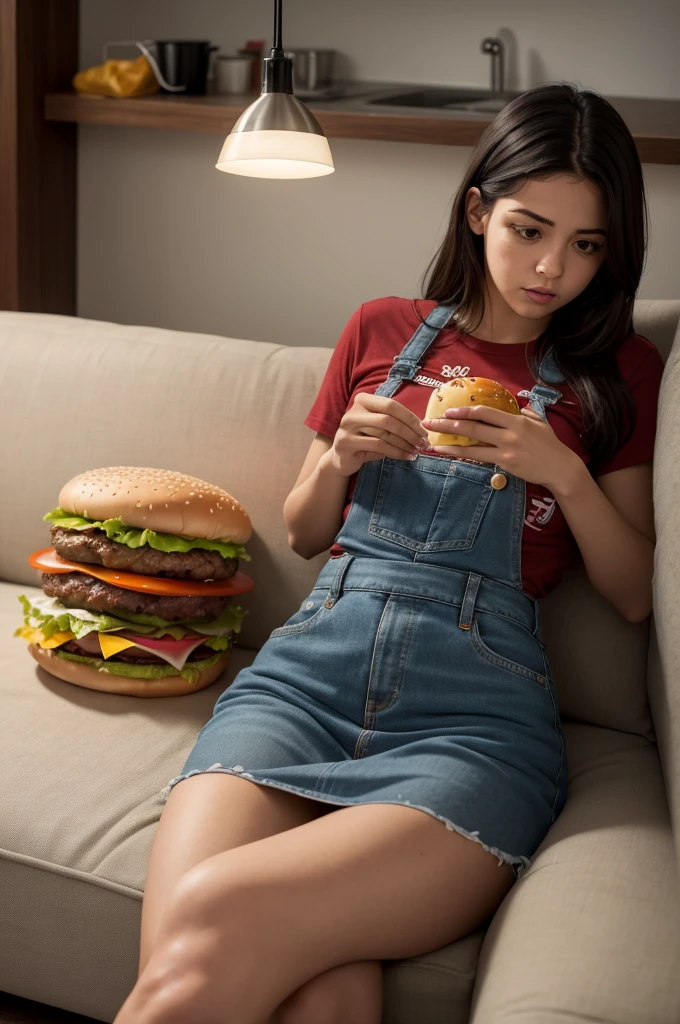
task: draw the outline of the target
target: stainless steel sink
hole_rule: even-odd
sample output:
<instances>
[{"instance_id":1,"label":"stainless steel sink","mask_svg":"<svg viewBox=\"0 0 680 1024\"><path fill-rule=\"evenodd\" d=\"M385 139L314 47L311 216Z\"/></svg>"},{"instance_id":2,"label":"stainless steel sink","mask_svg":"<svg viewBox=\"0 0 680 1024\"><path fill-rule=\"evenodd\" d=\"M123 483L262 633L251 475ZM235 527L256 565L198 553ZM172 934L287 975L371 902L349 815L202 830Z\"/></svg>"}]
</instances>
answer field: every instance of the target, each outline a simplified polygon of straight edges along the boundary
<instances>
[{"instance_id":1,"label":"stainless steel sink","mask_svg":"<svg viewBox=\"0 0 680 1024\"><path fill-rule=\"evenodd\" d=\"M514 97L520 92L510 91L495 92L490 89L439 87L434 86L411 89L407 91L394 91L375 95L371 98L364 98L363 102L370 106L377 105L399 107L415 107L423 109L458 109L483 112L497 113Z\"/></svg>"},{"instance_id":2,"label":"stainless steel sink","mask_svg":"<svg viewBox=\"0 0 680 1024\"><path fill-rule=\"evenodd\" d=\"M505 89L503 68L504 46L501 39L494 37L487 37L482 40L481 51L491 56L491 87L487 89L477 88L431 86L388 88L359 100L360 104L368 107L377 105L399 108L411 108L462 111L496 114L520 92Z\"/></svg>"}]
</instances>

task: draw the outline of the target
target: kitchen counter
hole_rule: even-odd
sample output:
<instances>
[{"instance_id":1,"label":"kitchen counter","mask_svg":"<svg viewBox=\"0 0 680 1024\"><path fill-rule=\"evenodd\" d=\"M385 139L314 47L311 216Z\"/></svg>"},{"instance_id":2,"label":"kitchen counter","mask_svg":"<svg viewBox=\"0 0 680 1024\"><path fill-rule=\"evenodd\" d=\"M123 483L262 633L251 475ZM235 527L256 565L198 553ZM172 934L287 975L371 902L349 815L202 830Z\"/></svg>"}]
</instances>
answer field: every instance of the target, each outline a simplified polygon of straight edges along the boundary
<instances>
[{"instance_id":1,"label":"kitchen counter","mask_svg":"<svg viewBox=\"0 0 680 1024\"><path fill-rule=\"evenodd\" d=\"M346 93L338 99L300 98L314 114L328 138L347 138L473 147L496 114L446 109L367 105L366 98L386 92L421 88L423 83L349 81L341 83ZM173 129L226 135L242 113L260 94L188 96L163 94L125 99L80 95L74 92L46 93L44 107L46 120L106 125ZM680 100L606 96L628 125L643 163L680 164Z\"/></svg>"}]
</instances>

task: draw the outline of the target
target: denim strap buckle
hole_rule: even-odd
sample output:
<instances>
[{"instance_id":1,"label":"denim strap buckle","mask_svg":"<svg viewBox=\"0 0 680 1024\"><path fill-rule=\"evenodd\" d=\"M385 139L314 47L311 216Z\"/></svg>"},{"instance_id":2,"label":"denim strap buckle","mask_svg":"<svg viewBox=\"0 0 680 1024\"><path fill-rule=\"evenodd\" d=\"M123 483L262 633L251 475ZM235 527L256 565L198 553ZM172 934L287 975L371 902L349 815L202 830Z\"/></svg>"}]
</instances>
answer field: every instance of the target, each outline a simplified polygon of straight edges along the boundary
<instances>
[{"instance_id":1,"label":"denim strap buckle","mask_svg":"<svg viewBox=\"0 0 680 1024\"><path fill-rule=\"evenodd\" d=\"M396 356L393 360L393 365L390 370L389 376L412 379L420 365L416 360L403 358Z\"/></svg>"}]
</instances>

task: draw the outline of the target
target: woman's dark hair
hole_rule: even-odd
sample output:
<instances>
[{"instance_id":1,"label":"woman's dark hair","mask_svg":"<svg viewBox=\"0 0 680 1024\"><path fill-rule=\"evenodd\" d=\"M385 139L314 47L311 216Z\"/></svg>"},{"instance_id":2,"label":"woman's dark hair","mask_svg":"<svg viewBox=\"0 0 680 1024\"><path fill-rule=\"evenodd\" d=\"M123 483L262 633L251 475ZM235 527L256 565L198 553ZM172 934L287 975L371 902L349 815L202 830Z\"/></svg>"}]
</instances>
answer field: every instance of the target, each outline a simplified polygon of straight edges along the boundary
<instances>
[{"instance_id":1,"label":"woman's dark hair","mask_svg":"<svg viewBox=\"0 0 680 1024\"><path fill-rule=\"evenodd\" d=\"M454 199L447 234L425 273L435 264L422 297L458 307L447 327L472 335L483 318L485 305L484 236L471 232L466 215L466 196L471 187L479 188L483 212L489 212L498 198L513 196L531 179L544 179L560 172L591 181L601 189L607 210L606 258L587 287L569 303L555 312L546 331L538 338L530 369L537 381L541 358L550 351L582 404L584 441L591 455L590 473L594 475L631 435L636 419L631 393L618 370L616 352L631 331L635 295L643 271L648 232L648 212L640 160L631 133L615 108L595 91L581 90L569 83L549 83L532 88L511 100L488 126L472 154ZM627 408L627 433L623 438L622 415L624 401Z\"/></svg>"}]
</instances>

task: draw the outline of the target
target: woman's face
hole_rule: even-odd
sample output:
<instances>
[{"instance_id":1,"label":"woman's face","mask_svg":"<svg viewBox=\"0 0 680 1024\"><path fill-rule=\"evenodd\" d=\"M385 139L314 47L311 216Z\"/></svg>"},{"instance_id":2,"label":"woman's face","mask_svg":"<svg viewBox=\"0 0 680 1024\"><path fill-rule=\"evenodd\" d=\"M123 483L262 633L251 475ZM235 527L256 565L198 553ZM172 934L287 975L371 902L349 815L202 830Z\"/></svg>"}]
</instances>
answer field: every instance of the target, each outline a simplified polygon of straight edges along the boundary
<instances>
[{"instance_id":1,"label":"woman's face","mask_svg":"<svg viewBox=\"0 0 680 1024\"><path fill-rule=\"evenodd\" d=\"M481 214L478 188L470 188L466 199L466 212L471 229L484 237L486 279L492 301L498 294L512 310L521 317L548 323L555 310L567 304L585 289L605 259L607 218L606 207L600 189L591 182L560 174L545 180L531 180L512 197L498 199L490 213ZM555 296L544 303L535 302L526 291L535 287L549 289Z\"/></svg>"}]
</instances>

